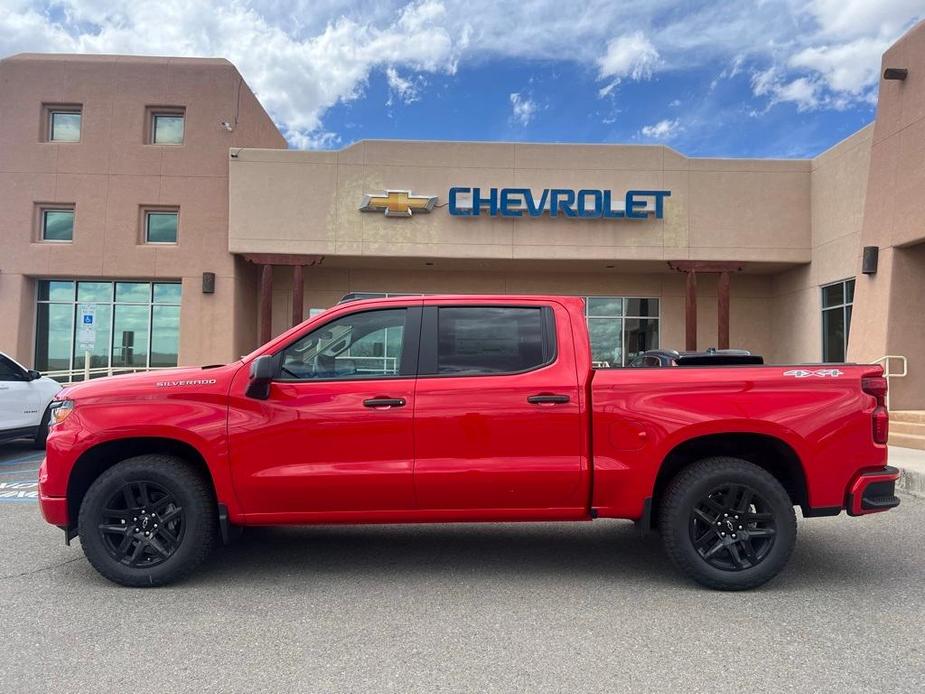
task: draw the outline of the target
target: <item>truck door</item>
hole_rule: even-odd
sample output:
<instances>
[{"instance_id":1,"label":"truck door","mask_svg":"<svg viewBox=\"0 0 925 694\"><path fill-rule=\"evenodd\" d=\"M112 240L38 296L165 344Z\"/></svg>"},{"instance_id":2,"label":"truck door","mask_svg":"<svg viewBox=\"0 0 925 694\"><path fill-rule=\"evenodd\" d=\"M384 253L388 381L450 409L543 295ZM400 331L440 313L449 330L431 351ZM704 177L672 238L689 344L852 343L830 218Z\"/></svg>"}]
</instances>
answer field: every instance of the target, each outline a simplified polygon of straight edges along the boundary
<instances>
[{"instance_id":1,"label":"truck door","mask_svg":"<svg viewBox=\"0 0 925 694\"><path fill-rule=\"evenodd\" d=\"M263 514L268 522L299 522L317 516L320 520L335 519L343 512L405 511L414 507L412 472L414 383L420 325L420 306L393 306L377 310L342 310L330 320L278 351L280 369L266 400L248 398L245 393L248 377L245 369L238 373L232 387L228 421L232 477L238 497L246 514Z\"/></svg>"},{"instance_id":2,"label":"truck door","mask_svg":"<svg viewBox=\"0 0 925 694\"><path fill-rule=\"evenodd\" d=\"M529 301L512 305L467 305L446 300L432 306L425 300L422 328L419 374L415 397L415 450L414 481L418 509L483 511L487 517L512 517L571 515L587 504L587 489L582 483L582 423L575 359L567 310L560 305Z\"/></svg>"}]
</instances>

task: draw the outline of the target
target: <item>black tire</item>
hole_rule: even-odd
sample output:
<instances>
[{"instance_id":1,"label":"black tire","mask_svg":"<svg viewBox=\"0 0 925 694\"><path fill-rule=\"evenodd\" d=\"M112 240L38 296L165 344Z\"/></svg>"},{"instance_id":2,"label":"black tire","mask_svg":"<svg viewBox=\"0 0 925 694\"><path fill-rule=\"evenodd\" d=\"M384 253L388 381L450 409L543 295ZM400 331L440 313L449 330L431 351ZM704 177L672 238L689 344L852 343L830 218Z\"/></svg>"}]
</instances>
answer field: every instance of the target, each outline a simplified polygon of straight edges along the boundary
<instances>
[{"instance_id":1,"label":"black tire","mask_svg":"<svg viewBox=\"0 0 925 694\"><path fill-rule=\"evenodd\" d=\"M45 450L49 429L50 413L50 408L46 408L33 442L33 448L39 450Z\"/></svg>"},{"instance_id":2,"label":"black tire","mask_svg":"<svg viewBox=\"0 0 925 694\"><path fill-rule=\"evenodd\" d=\"M726 457L717 457L702 460L681 471L670 483L661 503L659 521L665 550L672 561L682 572L707 587L723 590L745 590L762 585L778 574L787 563L795 545L796 535L796 518L792 502L780 482L764 469L741 459Z\"/></svg>"},{"instance_id":3,"label":"black tire","mask_svg":"<svg viewBox=\"0 0 925 694\"><path fill-rule=\"evenodd\" d=\"M125 460L108 469L93 482L83 499L79 512L78 529L83 550L88 560L101 575L118 584L135 587L161 586L184 578L204 560L215 545L217 534L217 514L210 482L183 460L168 455L148 454Z\"/></svg>"}]
</instances>

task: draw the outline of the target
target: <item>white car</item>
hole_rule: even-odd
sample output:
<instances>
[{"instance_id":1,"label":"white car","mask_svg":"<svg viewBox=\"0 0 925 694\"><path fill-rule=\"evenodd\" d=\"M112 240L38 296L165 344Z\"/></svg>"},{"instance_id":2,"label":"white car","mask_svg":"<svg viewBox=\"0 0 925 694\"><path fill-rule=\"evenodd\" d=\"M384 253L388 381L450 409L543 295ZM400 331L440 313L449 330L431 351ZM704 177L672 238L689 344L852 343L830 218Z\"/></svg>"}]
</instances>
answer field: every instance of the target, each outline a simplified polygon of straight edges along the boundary
<instances>
[{"instance_id":1,"label":"white car","mask_svg":"<svg viewBox=\"0 0 925 694\"><path fill-rule=\"evenodd\" d=\"M0 352L0 441L17 438L33 438L36 448L44 448L48 430L48 405L62 386L54 380L43 376L37 371L27 369L8 356Z\"/></svg>"}]
</instances>

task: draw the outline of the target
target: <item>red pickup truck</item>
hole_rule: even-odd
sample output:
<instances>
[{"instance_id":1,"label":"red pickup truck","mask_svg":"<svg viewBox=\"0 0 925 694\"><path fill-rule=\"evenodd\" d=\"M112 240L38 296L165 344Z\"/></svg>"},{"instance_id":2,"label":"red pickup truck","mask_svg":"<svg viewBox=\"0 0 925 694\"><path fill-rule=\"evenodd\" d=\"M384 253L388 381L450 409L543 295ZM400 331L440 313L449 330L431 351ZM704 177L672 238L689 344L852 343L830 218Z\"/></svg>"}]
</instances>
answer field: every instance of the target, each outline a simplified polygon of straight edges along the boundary
<instances>
[{"instance_id":1,"label":"red pickup truck","mask_svg":"<svg viewBox=\"0 0 925 694\"><path fill-rule=\"evenodd\" d=\"M162 585L190 573L220 538L227 542L243 525L500 521L586 521L598 518L630 519L660 532L668 555L683 572L709 587L736 590L761 585L782 570L795 544L797 505L804 517L875 513L895 507L897 470L887 466L886 382L879 366L828 366L702 365L703 360L668 360L668 367L593 369L583 301L572 296L428 296L366 300L340 304L292 329L235 363L100 379L63 389L53 403L46 458L39 472L40 505L46 521L64 529L67 541L79 534L87 558L105 578L130 586Z\"/></svg>"}]
</instances>

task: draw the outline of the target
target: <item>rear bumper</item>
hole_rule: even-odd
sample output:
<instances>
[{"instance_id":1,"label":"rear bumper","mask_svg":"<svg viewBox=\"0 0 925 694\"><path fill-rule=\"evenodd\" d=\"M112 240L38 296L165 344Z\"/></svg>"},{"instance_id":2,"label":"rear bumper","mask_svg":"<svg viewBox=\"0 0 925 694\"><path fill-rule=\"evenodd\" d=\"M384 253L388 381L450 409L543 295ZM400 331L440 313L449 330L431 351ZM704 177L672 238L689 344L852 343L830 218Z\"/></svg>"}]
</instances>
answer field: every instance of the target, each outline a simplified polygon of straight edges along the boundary
<instances>
[{"instance_id":1,"label":"rear bumper","mask_svg":"<svg viewBox=\"0 0 925 694\"><path fill-rule=\"evenodd\" d=\"M900 504L900 500L895 494L895 484L900 475L900 471L895 467L887 466L881 470L863 473L856 478L849 488L846 501L846 508L849 515L854 516L864 515L886 511L896 507Z\"/></svg>"}]
</instances>

